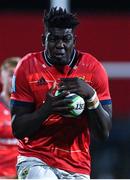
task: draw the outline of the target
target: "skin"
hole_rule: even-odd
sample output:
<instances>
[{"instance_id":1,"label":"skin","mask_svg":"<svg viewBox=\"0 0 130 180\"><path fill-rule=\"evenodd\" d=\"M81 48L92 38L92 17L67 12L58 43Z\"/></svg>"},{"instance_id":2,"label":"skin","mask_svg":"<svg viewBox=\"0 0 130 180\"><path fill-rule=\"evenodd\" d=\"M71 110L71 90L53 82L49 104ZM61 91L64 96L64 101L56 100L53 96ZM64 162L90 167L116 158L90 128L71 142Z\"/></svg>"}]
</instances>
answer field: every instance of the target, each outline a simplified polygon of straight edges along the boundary
<instances>
[{"instance_id":1,"label":"skin","mask_svg":"<svg viewBox=\"0 0 130 180\"><path fill-rule=\"evenodd\" d=\"M75 44L75 37L72 29L68 29L50 28L46 33L45 39L45 43L43 40L43 42L45 46L45 50L46 50L48 55L50 58L52 64L59 66L63 66L69 63L71 57Z\"/></svg>"},{"instance_id":2,"label":"skin","mask_svg":"<svg viewBox=\"0 0 130 180\"><path fill-rule=\"evenodd\" d=\"M112 120L111 122L112 116L112 105L106 105L102 106L100 103L99 105L97 108L97 109L92 110L88 110L86 107L86 118L88 115L89 125L90 129L94 136L100 139L105 139L109 136L109 132L111 128L112 124ZM89 84L85 82L81 79L77 78L64 78L66 79L62 79L62 81L60 85L60 91L68 91L71 93L75 93L79 95L85 99L90 99L94 94L94 90Z\"/></svg>"},{"instance_id":3,"label":"skin","mask_svg":"<svg viewBox=\"0 0 130 180\"><path fill-rule=\"evenodd\" d=\"M48 116L54 113L57 113L61 115L69 112L71 108L67 105L72 102L69 100L65 100L65 96L70 92L79 94L81 96L86 100L92 97L94 93L94 89L88 84L82 80L78 78L66 78L62 79L59 85L59 89L61 92L61 94L55 97L52 92L55 88L55 83L53 86L48 92L47 94L45 103L37 110L33 107L18 107L14 106L11 108L12 120L12 126L14 135L19 139L21 139L25 137L29 137L33 138L40 127L43 121L45 121ZM55 28L51 28L46 30L45 37L43 37L43 43L48 56L50 59L48 61L56 67L58 66L63 67L67 64L69 64L70 58L72 54L73 50L75 46L75 36L73 30L67 28L63 29ZM101 106L103 105L99 104L98 108L94 110L88 110L87 107L85 111L87 119L89 116L89 121L90 129L95 136L101 139L104 139L108 137L111 126L112 109L111 105Z\"/></svg>"}]
</instances>

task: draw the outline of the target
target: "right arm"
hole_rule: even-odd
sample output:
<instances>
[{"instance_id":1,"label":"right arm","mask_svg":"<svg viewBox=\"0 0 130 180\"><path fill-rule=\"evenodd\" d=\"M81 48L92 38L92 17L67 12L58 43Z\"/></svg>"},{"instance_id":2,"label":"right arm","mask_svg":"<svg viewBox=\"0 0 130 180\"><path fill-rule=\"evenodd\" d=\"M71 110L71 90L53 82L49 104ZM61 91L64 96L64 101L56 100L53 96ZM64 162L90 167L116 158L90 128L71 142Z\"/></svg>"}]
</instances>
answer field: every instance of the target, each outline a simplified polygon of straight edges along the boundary
<instances>
[{"instance_id":1,"label":"right arm","mask_svg":"<svg viewBox=\"0 0 130 180\"><path fill-rule=\"evenodd\" d=\"M56 85L54 82L54 85L50 89L46 95L45 102L38 108L40 109L36 109L35 99L33 97L33 91L30 89L28 77L29 79L30 69L25 67L30 67L29 61L30 59L31 61L32 57L31 55L27 55L20 61L14 73L14 75L12 81L11 105L12 128L13 133L16 138L21 139L28 137L33 138L43 123L50 115L55 113L60 114L64 111L68 111L68 109L67 104L70 102L64 101L64 97L69 93L65 92L60 94L61 95L56 96L52 95ZM22 76L22 80L21 82L21 78Z\"/></svg>"},{"instance_id":2,"label":"right arm","mask_svg":"<svg viewBox=\"0 0 130 180\"><path fill-rule=\"evenodd\" d=\"M69 92L64 92L57 96L52 95L52 89L50 89L47 95L46 101L43 104L39 109L35 110L35 107L33 103L24 103L27 105L21 106L13 105L12 103L11 107L12 123L12 128L14 136L19 139L22 139L26 137L33 137L35 134L39 129L44 121L53 113L62 114L62 112L67 113L71 110L70 109L67 105L72 102L69 100L65 100L64 98L68 93Z\"/></svg>"},{"instance_id":3,"label":"right arm","mask_svg":"<svg viewBox=\"0 0 130 180\"><path fill-rule=\"evenodd\" d=\"M12 105L11 108L12 124L12 128L14 136L19 139L23 139L25 137L30 137L34 135L32 134L36 134L35 133L40 127L43 121L47 118L48 118L50 112L48 110L46 106L47 105L43 105L37 110L35 110L34 105L33 103L31 107L30 104L31 103L26 103L26 106L16 106Z\"/></svg>"}]
</instances>

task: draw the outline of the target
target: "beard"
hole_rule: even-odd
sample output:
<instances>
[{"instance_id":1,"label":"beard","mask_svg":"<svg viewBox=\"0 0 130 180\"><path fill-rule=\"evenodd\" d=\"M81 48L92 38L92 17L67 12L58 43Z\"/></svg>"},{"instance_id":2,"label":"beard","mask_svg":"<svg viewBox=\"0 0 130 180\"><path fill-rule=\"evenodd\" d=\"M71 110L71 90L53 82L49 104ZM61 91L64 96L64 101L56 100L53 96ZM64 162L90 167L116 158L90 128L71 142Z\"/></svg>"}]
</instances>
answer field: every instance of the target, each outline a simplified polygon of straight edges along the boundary
<instances>
[{"instance_id":1,"label":"beard","mask_svg":"<svg viewBox=\"0 0 130 180\"><path fill-rule=\"evenodd\" d=\"M53 55L52 55L47 51L46 50L44 54L46 58L49 63L55 66L66 66L68 63L69 65L69 63L71 60L71 56L69 57L66 55L60 56L60 57Z\"/></svg>"},{"instance_id":2,"label":"beard","mask_svg":"<svg viewBox=\"0 0 130 180\"><path fill-rule=\"evenodd\" d=\"M67 60L64 58L65 59L61 58L63 59L59 58L53 58L53 60L52 64L56 66L64 66L68 64L68 60Z\"/></svg>"},{"instance_id":3,"label":"beard","mask_svg":"<svg viewBox=\"0 0 130 180\"><path fill-rule=\"evenodd\" d=\"M57 57L52 55L52 56L47 54L48 61L53 65L56 66L63 66L67 65L69 61L68 61L67 57L63 56L65 57Z\"/></svg>"}]
</instances>

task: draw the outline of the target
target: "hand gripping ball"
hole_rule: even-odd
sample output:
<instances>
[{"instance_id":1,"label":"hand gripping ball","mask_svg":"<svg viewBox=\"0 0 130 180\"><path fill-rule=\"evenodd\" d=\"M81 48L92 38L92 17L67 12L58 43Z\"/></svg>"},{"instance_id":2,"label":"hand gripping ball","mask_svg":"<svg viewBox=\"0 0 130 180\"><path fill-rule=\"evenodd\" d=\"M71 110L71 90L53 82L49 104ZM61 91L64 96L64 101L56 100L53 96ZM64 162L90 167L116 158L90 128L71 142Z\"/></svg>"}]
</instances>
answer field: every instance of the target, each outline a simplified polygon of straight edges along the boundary
<instances>
[{"instance_id":1,"label":"hand gripping ball","mask_svg":"<svg viewBox=\"0 0 130 180\"><path fill-rule=\"evenodd\" d=\"M83 98L75 93L71 93L64 98L66 98L71 100L72 102L73 103L69 104L70 107L74 107L73 108L70 112L71 113L63 116L68 117L76 117L80 115L81 115L84 110L85 106L85 102ZM57 95L55 96L59 95L59 91L56 91L55 95Z\"/></svg>"}]
</instances>

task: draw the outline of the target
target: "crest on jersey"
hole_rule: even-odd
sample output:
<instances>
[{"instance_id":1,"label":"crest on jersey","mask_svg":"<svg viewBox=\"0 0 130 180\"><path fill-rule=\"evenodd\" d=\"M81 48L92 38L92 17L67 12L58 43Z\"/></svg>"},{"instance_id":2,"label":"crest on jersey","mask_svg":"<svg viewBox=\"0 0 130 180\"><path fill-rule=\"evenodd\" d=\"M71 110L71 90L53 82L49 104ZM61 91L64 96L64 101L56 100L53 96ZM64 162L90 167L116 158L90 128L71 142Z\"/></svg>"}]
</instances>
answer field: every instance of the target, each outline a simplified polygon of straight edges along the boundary
<instances>
[{"instance_id":1,"label":"crest on jersey","mask_svg":"<svg viewBox=\"0 0 130 180\"><path fill-rule=\"evenodd\" d=\"M11 91L12 93L16 92L16 77L17 76L13 75L12 80L12 84Z\"/></svg>"}]
</instances>

